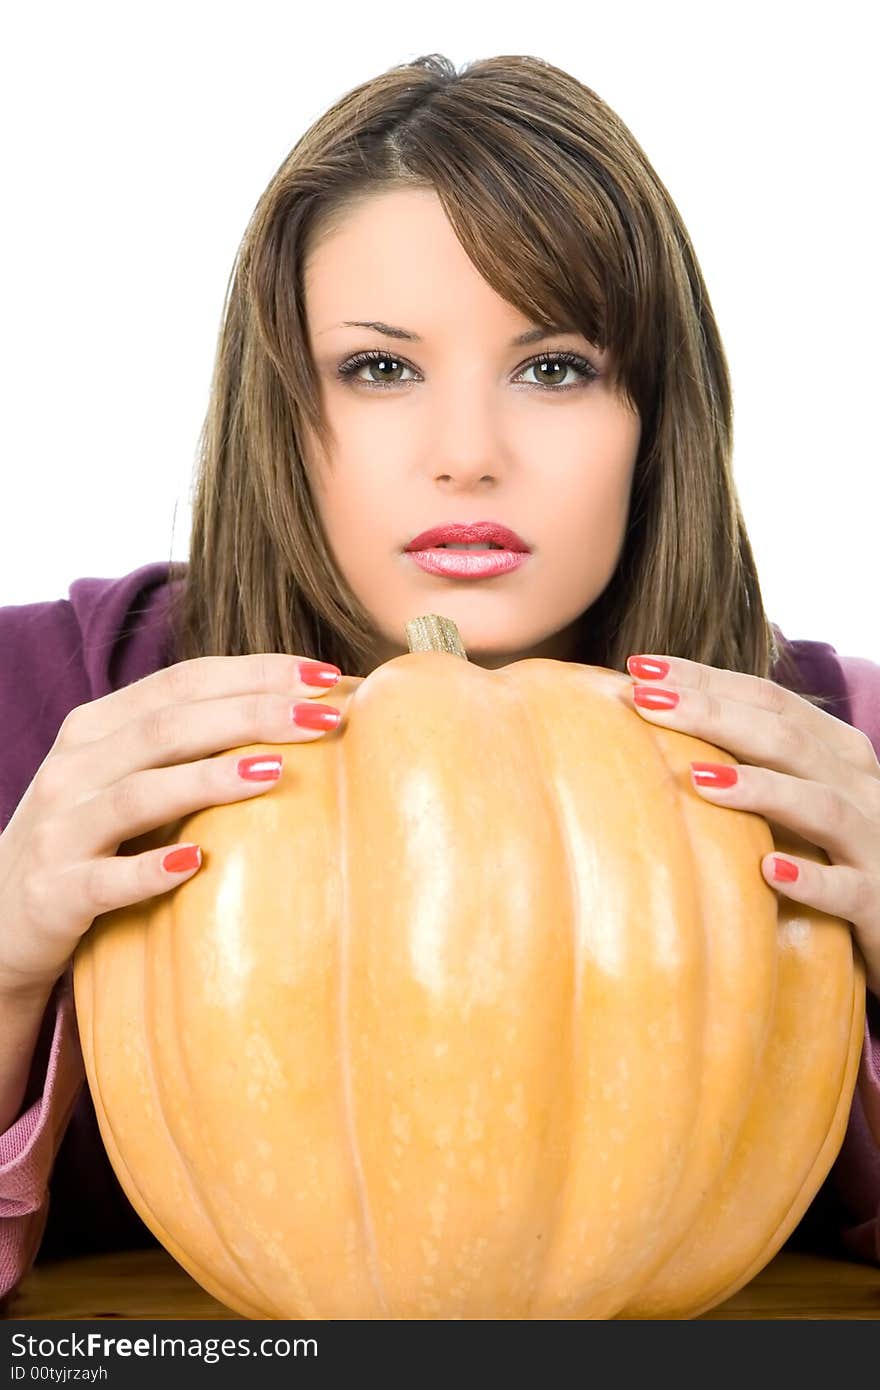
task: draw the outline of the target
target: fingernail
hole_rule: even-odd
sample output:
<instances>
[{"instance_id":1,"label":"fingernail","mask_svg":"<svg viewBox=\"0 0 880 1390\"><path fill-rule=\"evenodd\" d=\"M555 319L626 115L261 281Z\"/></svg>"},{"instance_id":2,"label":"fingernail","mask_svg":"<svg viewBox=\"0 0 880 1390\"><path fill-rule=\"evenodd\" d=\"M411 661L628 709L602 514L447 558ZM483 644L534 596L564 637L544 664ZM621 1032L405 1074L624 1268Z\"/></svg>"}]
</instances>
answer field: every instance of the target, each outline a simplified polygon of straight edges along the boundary
<instances>
[{"instance_id":1,"label":"fingernail","mask_svg":"<svg viewBox=\"0 0 880 1390\"><path fill-rule=\"evenodd\" d=\"M798 867L790 861L775 855L773 858L773 876L775 880L792 882L797 880L799 873Z\"/></svg>"},{"instance_id":2,"label":"fingernail","mask_svg":"<svg viewBox=\"0 0 880 1390\"><path fill-rule=\"evenodd\" d=\"M336 728L341 720L342 716L339 710L324 706L319 703L296 703L291 710L291 720L298 726L313 730L317 729L324 731Z\"/></svg>"},{"instance_id":3,"label":"fingernail","mask_svg":"<svg viewBox=\"0 0 880 1390\"><path fill-rule=\"evenodd\" d=\"M663 679L668 675L670 668L670 663L664 660L639 656L629 656L627 660L627 668L630 674L638 679Z\"/></svg>"},{"instance_id":4,"label":"fingernail","mask_svg":"<svg viewBox=\"0 0 880 1390\"><path fill-rule=\"evenodd\" d=\"M337 667L331 664L312 661L300 661L299 666L300 678L304 684L328 688L336 684L340 678L341 672Z\"/></svg>"},{"instance_id":5,"label":"fingernail","mask_svg":"<svg viewBox=\"0 0 880 1390\"><path fill-rule=\"evenodd\" d=\"M636 704L642 708L664 710L674 708L679 702L679 695L673 691L650 688L636 685L633 689L633 697Z\"/></svg>"},{"instance_id":6,"label":"fingernail","mask_svg":"<svg viewBox=\"0 0 880 1390\"><path fill-rule=\"evenodd\" d=\"M281 756L254 755L238 759L237 770L239 776L246 780L259 781L277 781L281 773L283 760Z\"/></svg>"},{"instance_id":7,"label":"fingernail","mask_svg":"<svg viewBox=\"0 0 880 1390\"><path fill-rule=\"evenodd\" d=\"M162 866L168 873L177 873L189 871L200 866L201 862L201 851L198 845L188 845L172 851L165 855L162 860Z\"/></svg>"},{"instance_id":8,"label":"fingernail","mask_svg":"<svg viewBox=\"0 0 880 1390\"><path fill-rule=\"evenodd\" d=\"M691 767L694 781L697 785L715 789L728 788L736 784L738 777L737 769L730 765L705 762L691 762Z\"/></svg>"}]
</instances>

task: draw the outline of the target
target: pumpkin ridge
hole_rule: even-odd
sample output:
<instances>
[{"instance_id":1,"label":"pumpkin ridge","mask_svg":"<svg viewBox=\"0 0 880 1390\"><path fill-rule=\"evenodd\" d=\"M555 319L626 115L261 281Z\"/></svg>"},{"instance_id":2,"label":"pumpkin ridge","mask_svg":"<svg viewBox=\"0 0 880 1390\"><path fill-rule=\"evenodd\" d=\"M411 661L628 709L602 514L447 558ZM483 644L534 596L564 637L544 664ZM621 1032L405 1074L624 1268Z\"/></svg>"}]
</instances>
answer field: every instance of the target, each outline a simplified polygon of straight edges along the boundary
<instances>
[{"instance_id":1,"label":"pumpkin ridge","mask_svg":"<svg viewBox=\"0 0 880 1390\"><path fill-rule=\"evenodd\" d=\"M348 1022L349 1010L351 911L349 871L349 848L350 838L348 784L344 742L340 740L331 746L335 755L337 795L339 853L336 870L341 885L338 1032L339 1063L342 1074L342 1097L345 1129L354 1175L354 1183L361 1220L362 1237L367 1258L370 1279L379 1302L382 1318L387 1320L391 1318L380 1270L374 1224L371 1213L356 1125Z\"/></svg>"},{"instance_id":2,"label":"pumpkin ridge","mask_svg":"<svg viewBox=\"0 0 880 1390\"><path fill-rule=\"evenodd\" d=\"M156 1059L157 1036L150 1030L147 1020L150 985L149 954L146 948L147 936L140 937L144 960L143 987L137 992L142 1008L141 1036L144 1040L144 1049L149 1062L148 1071L155 1099L157 1113L162 1122L170 1146L179 1156L193 1203L214 1231L215 1237L244 1284L252 1290L255 1307L261 1307L265 1298L271 1299L271 1293L257 1283L247 1264L236 1255L214 1209L193 1174L191 1161L168 1121L165 1092L161 1083L162 1070ZM170 929L166 934L171 960L167 971L172 1002L172 1016L177 1020L181 972L178 963L173 960L176 934ZM189 1113L195 1117L197 1110L191 1074L187 1066L185 1048L180 1048L180 1071L185 1079L188 1095ZM169 918L173 920L175 903L171 901L165 923L170 926Z\"/></svg>"},{"instance_id":3,"label":"pumpkin ridge","mask_svg":"<svg viewBox=\"0 0 880 1390\"><path fill-rule=\"evenodd\" d=\"M703 941L703 1000L700 1061L697 1071L699 1095L693 1110L693 1119L686 1149L679 1171L679 1181L669 1195L667 1213L671 1216L675 1211L686 1177L689 1185L694 1182L693 1160L693 1137L705 1127L707 1105L706 1071L709 1046L710 1007L706 1000L712 976L709 961L712 944L712 932L706 928L711 918L703 869L688 817L678 796L673 802L680 826L682 838L687 847L694 881ZM657 1260L643 1269L641 1283L621 1305L615 1316L619 1319L637 1318L640 1300L650 1291L654 1277L663 1270L679 1249L689 1238L715 1188L711 1183L700 1200L694 1205L690 1220L680 1230L677 1237L668 1240ZM670 782L675 786L677 782L677 768L669 757L670 743L667 732L648 724L645 730L655 746L657 756L667 769ZM737 1134L741 1132L749 1111L748 1104L743 1104ZM727 1162L731 1161L735 1148L735 1140L730 1143ZM772 1023L772 1009L765 1027L765 1037ZM725 1163L716 1173L716 1182L720 1177ZM760 1065L762 1047L755 1064Z\"/></svg>"},{"instance_id":4,"label":"pumpkin ridge","mask_svg":"<svg viewBox=\"0 0 880 1390\"><path fill-rule=\"evenodd\" d=\"M836 1109L820 1151L773 1237L742 1274L721 1291L716 1293L694 1309L686 1311L686 1318L693 1319L731 1297L753 1279L775 1256L796 1227L831 1170L843 1143L857 1078L864 1031L864 1011L861 1005L858 978L860 966L855 962L856 987L853 992L853 1005L850 1028L850 1043L842 1068L841 1088ZM814 1179L817 1170L825 1174L817 1185Z\"/></svg>"},{"instance_id":5,"label":"pumpkin ridge","mask_svg":"<svg viewBox=\"0 0 880 1390\"><path fill-rule=\"evenodd\" d=\"M676 1280L683 1252L690 1252L706 1213L711 1214L731 1165L736 1161L738 1146L753 1114L754 1096L764 1058L777 1025L777 985L775 981L764 1022L760 1044L756 1045L749 1090L743 1093L738 1113L728 1112L727 1121L734 1133L728 1144L724 1161L714 1163L699 1201L693 1206L689 1220L681 1226L677 1236L666 1244L661 1257L646 1269L642 1285L627 1298L614 1316L619 1319L695 1317L730 1295L715 1295L697 1312L683 1307L673 1312L665 1287L671 1265ZM694 1159L694 1136L699 1140L711 1118L712 1093L706 1082L711 1048L710 1033L715 1005L711 994L714 977L712 962L715 939L711 925L716 909L695 834L696 823L690 819L680 791L673 801L683 840L687 844L703 937L702 1047L697 1075L699 1090L691 1131L681 1164L679 1178L666 1210L670 1219L700 1174ZM677 732L651 725L646 729L661 761L666 765L670 782L676 787L683 769L673 758L681 738ZM704 745L691 751L703 753L715 747L689 735L690 743ZM698 802L700 815L705 803Z\"/></svg>"},{"instance_id":6,"label":"pumpkin ridge","mask_svg":"<svg viewBox=\"0 0 880 1390\"><path fill-rule=\"evenodd\" d=\"M577 1026L582 1000L583 933L579 930L582 908L579 880L571 849L568 820L559 783L554 777L546 777L547 802L556 838L562 849L569 889L574 985L570 1000L570 1047L569 1077L579 1077L583 1048L581 1033ZM568 1163L564 1168L564 1180L557 1186L555 1206L542 1247L542 1263L536 1272L531 1296L526 1312L529 1317L536 1316L534 1310L544 1305L545 1287L558 1237L561 1218L565 1211L573 1177L572 1167ZM530 706L527 686L523 689L522 680L512 675L513 665L496 673L522 708L523 723L538 766L546 767L552 755L550 744L540 733L545 726ZM566 1130L570 1142L573 1130L574 1083L568 1087Z\"/></svg>"},{"instance_id":7,"label":"pumpkin ridge","mask_svg":"<svg viewBox=\"0 0 880 1390\"><path fill-rule=\"evenodd\" d=\"M89 1023L88 1046L83 1052L91 1059L92 1074L89 1083L98 1100L95 1110L101 1136L120 1182L139 1214L147 1223L155 1235L175 1254L175 1258L199 1281L225 1292L227 1285L223 1278L212 1279L209 1272L179 1249L177 1241L157 1215L137 1181L118 1141L112 1122L112 1107L105 1104L98 1059L102 1050L97 1044L96 1021L101 1014L95 1005L98 963L95 951L96 935L85 944L83 956L86 963L83 975L88 984L90 999L86 1012ZM142 986L137 992L141 1004L144 1027L145 1051L149 1059L148 1073L156 1107L169 1143L177 1152L184 1170L193 1203L209 1223L206 1206L194 1184L190 1165L174 1142L175 1137L169 1125L161 1089L157 1083L158 1070L155 1063L153 1039L145 1025L148 973L147 964L147 938L143 935L140 939ZM254 1292L254 1310L259 1308L264 1294L229 1248L219 1229L215 1229L215 1235L233 1266ZM82 1028L84 994L79 986L81 1004L77 1011L77 1028ZM94 934L111 930L106 920L92 929ZM107 973L112 984L112 968Z\"/></svg>"}]
</instances>

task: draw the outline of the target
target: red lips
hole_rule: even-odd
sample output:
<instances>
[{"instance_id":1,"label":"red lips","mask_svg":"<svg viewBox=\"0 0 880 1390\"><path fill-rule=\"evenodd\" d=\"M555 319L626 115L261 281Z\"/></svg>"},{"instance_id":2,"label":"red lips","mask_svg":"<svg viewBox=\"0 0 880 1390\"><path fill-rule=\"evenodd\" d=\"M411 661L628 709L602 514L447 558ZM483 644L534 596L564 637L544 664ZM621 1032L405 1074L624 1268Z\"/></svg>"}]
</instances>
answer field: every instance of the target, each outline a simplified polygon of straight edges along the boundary
<instances>
[{"instance_id":1,"label":"red lips","mask_svg":"<svg viewBox=\"0 0 880 1390\"><path fill-rule=\"evenodd\" d=\"M451 523L434 527L419 534L405 547L406 551L426 550L446 544L473 544L493 542L505 550L517 552L527 552L531 549L518 534L502 524L490 520L477 523L469 524Z\"/></svg>"}]
</instances>

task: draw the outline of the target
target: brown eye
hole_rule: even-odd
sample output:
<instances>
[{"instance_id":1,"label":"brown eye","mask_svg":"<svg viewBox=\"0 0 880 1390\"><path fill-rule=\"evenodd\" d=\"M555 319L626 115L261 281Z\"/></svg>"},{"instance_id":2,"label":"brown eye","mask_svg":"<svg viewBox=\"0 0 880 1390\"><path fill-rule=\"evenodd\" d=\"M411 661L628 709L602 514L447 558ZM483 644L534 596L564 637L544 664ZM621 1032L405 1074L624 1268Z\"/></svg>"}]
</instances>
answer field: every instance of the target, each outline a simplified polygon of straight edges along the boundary
<instances>
[{"instance_id":1,"label":"brown eye","mask_svg":"<svg viewBox=\"0 0 880 1390\"><path fill-rule=\"evenodd\" d=\"M571 364L558 362L540 361L530 365L526 370L535 370L541 379L540 385L562 385L565 377L571 369ZM557 373L557 377L553 377L553 373Z\"/></svg>"},{"instance_id":2,"label":"brown eye","mask_svg":"<svg viewBox=\"0 0 880 1390\"><path fill-rule=\"evenodd\" d=\"M363 384L380 386L401 384L398 374L401 370L412 370L409 366L389 353L378 350L356 354L338 368L337 375L343 379L357 379ZM357 373L365 366L372 372L375 368L378 375L371 380L357 377ZM390 367L390 371L384 370Z\"/></svg>"},{"instance_id":3,"label":"brown eye","mask_svg":"<svg viewBox=\"0 0 880 1390\"><path fill-rule=\"evenodd\" d=\"M542 354L521 368L518 375L531 370L537 370L539 388L559 393L587 385L599 376L597 369L579 354L570 351ZM544 368L549 368L550 373L561 373L574 372L581 379L570 383L550 379Z\"/></svg>"}]
</instances>

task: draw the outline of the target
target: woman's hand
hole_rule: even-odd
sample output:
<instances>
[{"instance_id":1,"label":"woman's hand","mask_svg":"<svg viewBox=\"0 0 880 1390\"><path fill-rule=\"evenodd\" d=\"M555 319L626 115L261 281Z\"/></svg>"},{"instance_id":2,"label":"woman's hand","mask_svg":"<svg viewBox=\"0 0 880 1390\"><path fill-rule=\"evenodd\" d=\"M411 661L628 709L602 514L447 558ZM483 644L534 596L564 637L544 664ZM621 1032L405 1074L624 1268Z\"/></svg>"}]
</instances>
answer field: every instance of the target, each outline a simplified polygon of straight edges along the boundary
<instances>
[{"instance_id":1,"label":"woman's hand","mask_svg":"<svg viewBox=\"0 0 880 1390\"><path fill-rule=\"evenodd\" d=\"M218 752L258 743L280 744L313 741L338 722L334 707L306 700L332 687L339 673L320 678L325 665L282 653L208 657L182 661L69 712L53 744L0 837L0 996L46 997L96 916L162 894L195 874L201 862L181 863L187 852L166 857L171 846L119 856L120 845L206 807L240 801L266 792L280 780L282 756L215 757Z\"/></svg>"},{"instance_id":2,"label":"woman's hand","mask_svg":"<svg viewBox=\"0 0 880 1390\"><path fill-rule=\"evenodd\" d=\"M866 965L866 987L880 998L880 764L868 736L768 679L716 668L679 657L640 655L627 658L628 673L637 681L654 683L633 685L634 708L650 721L694 735L729 751L742 765L691 763L695 790L714 803L753 812L787 828L825 851L831 863L823 866L809 860L768 854L759 862L763 876L772 887L791 898L850 923ZM672 708L651 708L638 702L658 696L662 690L677 698ZM729 787L714 783L712 770L734 779Z\"/></svg>"}]
</instances>

